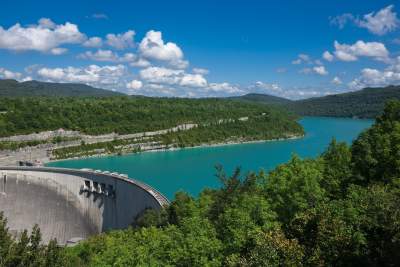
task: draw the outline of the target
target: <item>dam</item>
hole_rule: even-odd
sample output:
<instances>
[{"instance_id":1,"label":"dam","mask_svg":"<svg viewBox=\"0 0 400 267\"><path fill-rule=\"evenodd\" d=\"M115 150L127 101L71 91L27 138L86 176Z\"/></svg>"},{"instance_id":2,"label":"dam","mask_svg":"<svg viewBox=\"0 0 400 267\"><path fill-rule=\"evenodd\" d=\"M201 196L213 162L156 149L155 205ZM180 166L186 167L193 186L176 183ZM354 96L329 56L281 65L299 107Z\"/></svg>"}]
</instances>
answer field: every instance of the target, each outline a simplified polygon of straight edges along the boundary
<instances>
[{"instance_id":1,"label":"dam","mask_svg":"<svg viewBox=\"0 0 400 267\"><path fill-rule=\"evenodd\" d=\"M0 167L0 212L3 212L8 221L8 226L11 233L17 235L25 229L30 230L36 224L40 227L44 243L56 238L59 244L67 244L108 230L128 228L132 224L137 216L147 209L154 209L158 210L169 203L168 199L155 189L141 182L129 178L125 175L105 171L86 169L78 170L74 169L39 167Z\"/></svg>"}]
</instances>

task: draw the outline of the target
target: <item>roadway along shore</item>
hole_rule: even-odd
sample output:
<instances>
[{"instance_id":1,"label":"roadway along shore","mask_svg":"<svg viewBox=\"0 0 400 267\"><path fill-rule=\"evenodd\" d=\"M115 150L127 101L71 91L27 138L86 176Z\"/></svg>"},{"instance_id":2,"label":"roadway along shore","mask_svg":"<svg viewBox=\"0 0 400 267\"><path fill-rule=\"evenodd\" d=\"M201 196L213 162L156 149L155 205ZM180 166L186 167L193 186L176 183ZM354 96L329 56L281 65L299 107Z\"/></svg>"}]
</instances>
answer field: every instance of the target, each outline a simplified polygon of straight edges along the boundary
<instances>
[{"instance_id":1,"label":"roadway along shore","mask_svg":"<svg viewBox=\"0 0 400 267\"><path fill-rule=\"evenodd\" d=\"M173 151L184 149L192 149L208 147L214 147L234 145L245 144L258 143L271 142L293 140L300 139L304 137L304 135L294 135L289 137L264 140L254 140L250 141L240 140L222 142L212 143L206 143L198 145L193 146L181 147L177 147L173 145L150 145L142 147L141 151L137 152L126 153L123 155L142 153L158 152ZM47 158L47 161L44 161L44 163L76 159L76 160L80 159L101 157L114 156L118 155L118 153L99 153L94 155L86 156L79 156L71 157L60 159L51 159Z\"/></svg>"}]
</instances>

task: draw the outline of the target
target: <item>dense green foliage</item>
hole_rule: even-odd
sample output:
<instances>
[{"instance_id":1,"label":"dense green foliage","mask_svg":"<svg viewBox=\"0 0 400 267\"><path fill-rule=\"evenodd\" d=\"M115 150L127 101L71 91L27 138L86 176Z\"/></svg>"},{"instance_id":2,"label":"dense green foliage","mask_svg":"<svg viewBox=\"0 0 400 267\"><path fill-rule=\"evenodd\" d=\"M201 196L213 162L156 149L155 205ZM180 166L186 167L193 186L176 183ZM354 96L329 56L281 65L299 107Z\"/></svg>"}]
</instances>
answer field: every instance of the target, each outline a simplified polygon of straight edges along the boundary
<instances>
[{"instance_id":1,"label":"dense green foliage","mask_svg":"<svg viewBox=\"0 0 400 267\"><path fill-rule=\"evenodd\" d=\"M285 117L276 112L263 116L249 117L247 121L242 121L238 120L226 123L215 123L210 125L202 126L185 131L172 132L162 136L161 140L165 144L176 144L180 147L194 146L196 145L218 143L229 141L235 142L240 141L270 140L274 139L291 137L303 135L304 132L301 126L295 121L289 117Z\"/></svg>"},{"instance_id":2,"label":"dense green foliage","mask_svg":"<svg viewBox=\"0 0 400 267\"><path fill-rule=\"evenodd\" d=\"M246 102L254 102L268 104L266 105L273 104L284 107L290 111L302 116L320 116L343 117L375 118L382 113L386 102L392 99L400 99L400 86L390 86L383 88L368 88L358 91L312 98L302 100L292 101L282 98L260 94L250 94L234 98Z\"/></svg>"},{"instance_id":3,"label":"dense green foliage","mask_svg":"<svg viewBox=\"0 0 400 267\"><path fill-rule=\"evenodd\" d=\"M17 134L22 134L62 128L70 130L78 130L90 134L101 134L114 132L122 134L165 129L189 122L201 124L214 123L221 119L235 119L246 116L252 116L274 112L273 108L266 106L219 99L191 99L128 97L84 98L0 98L0 136L7 136ZM281 118L286 119L290 116L285 113L279 113Z\"/></svg>"},{"instance_id":4,"label":"dense green foliage","mask_svg":"<svg viewBox=\"0 0 400 267\"><path fill-rule=\"evenodd\" d=\"M384 88L368 88L358 91L293 101L280 97L269 95L253 93L235 97L228 97L232 100L240 100L241 102L256 103L280 106L300 115L313 116L355 117L364 118L374 118L381 114L384 107L384 103L391 99L400 99L400 86L389 86ZM0 97L7 97L70 97L104 97L124 95L120 93L102 89L94 88L83 84L49 83L36 81L20 82L13 80L0 80ZM0 104L0 113L3 107Z\"/></svg>"},{"instance_id":5,"label":"dense green foliage","mask_svg":"<svg viewBox=\"0 0 400 267\"><path fill-rule=\"evenodd\" d=\"M77 156L89 156L101 153L122 153L137 152L141 151L140 145L136 146L132 146L133 144L147 142L153 142L170 147L190 147L205 144L213 144L227 142L239 142L261 140L267 140L300 136L304 134L303 128L294 120L290 117L284 116L281 113L272 111L268 114L249 117L247 121L236 120L220 123L211 123L187 130L172 132L157 136L149 137L144 140L130 139L120 140L91 144L85 144L56 149L53 152L53 156L58 159L69 158ZM129 146L128 150L123 149L124 146Z\"/></svg>"},{"instance_id":6,"label":"dense green foliage","mask_svg":"<svg viewBox=\"0 0 400 267\"><path fill-rule=\"evenodd\" d=\"M222 167L217 167L217 175L222 185L220 189L205 189L197 199L183 192L178 192L170 205L159 212L148 210L136 219L131 229L115 231L92 237L73 248L64 249L56 258L60 265L87 266L400 266L400 156L400 102L390 102L372 127L360 135L351 147L333 140L324 153L316 159L301 159L295 155L288 163L279 166L268 174L263 172L241 175L239 168L230 177L224 173ZM5 242L0 242L0 253L4 250L2 244L10 242L8 237ZM5 231L0 226L0 236Z\"/></svg>"},{"instance_id":7,"label":"dense green foliage","mask_svg":"<svg viewBox=\"0 0 400 267\"><path fill-rule=\"evenodd\" d=\"M355 166L355 179L361 183L366 184L377 181L382 181L389 183L400 177L400 102L388 102L385 108L383 115L377 119L377 123L368 131L361 134L354 144L352 148L353 161Z\"/></svg>"},{"instance_id":8,"label":"dense green foliage","mask_svg":"<svg viewBox=\"0 0 400 267\"><path fill-rule=\"evenodd\" d=\"M270 173L249 174L242 178L238 171L228 178L219 168L218 175L222 183L221 190L204 190L197 200L184 193L178 193L175 200L161 213L150 211L137 220L136 228L97 236L68 251L70 258L82 260L82 264L96 265L101 262L120 265L143 265L210 266L371 266L394 266L399 264L400 238L400 187L398 149L400 145L400 102L391 102L372 128L363 133L350 149L346 144L333 141L324 153L317 159L301 159L294 156L291 161L278 167ZM366 161L367 167L358 165Z\"/></svg>"},{"instance_id":9,"label":"dense green foliage","mask_svg":"<svg viewBox=\"0 0 400 267\"><path fill-rule=\"evenodd\" d=\"M62 96L66 97L67 96L94 96L99 97L112 96L123 95L120 93L102 89L94 88L90 86L83 84L57 83L52 83L35 81L19 82L15 80L0 80L0 97L16 97L39 96L56 96L60 97Z\"/></svg>"},{"instance_id":10,"label":"dense green foliage","mask_svg":"<svg viewBox=\"0 0 400 267\"><path fill-rule=\"evenodd\" d=\"M382 113L386 102L391 99L400 99L400 86L390 86L383 88L368 88L358 91L315 98L306 99L304 100L294 101L286 105L288 109L300 115L315 116L351 117L366 118L375 118Z\"/></svg>"},{"instance_id":11,"label":"dense green foliage","mask_svg":"<svg viewBox=\"0 0 400 267\"><path fill-rule=\"evenodd\" d=\"M115 140L107 142L103 142L87 144L82 141L80 145L74 146L69 146L61 148L54 149L52 152L52 156L56 159L63 159L77 157L86 157L94 155L105 154L112 154L133 153L140 152L140 147L134 147L127 150L122 149L125 145L130 147L142 141L134 139L124 139L122 140ZM155 141L154 137L149 139L146 139L146 141Z\"/></svg>"},{"instance_id":12,"label":"dense green foliage","mask_svg":"<svg viewBox=\"0 0 400 267\"><path fill-rule=\"evenodd\" d=\"M0 150L15 150L26 147L31 147L36 146L42 144L49 144L47 143L57 144L68 141L78 140L80 138L76 137L66 137L56 136L58 137L48 139L46 140L41 140L21 141L0 141Z\"/></svg>"},{"instance_id":13,"label":"dense green foliage","mask_svg":"<svg viewBox=\"0 0 400 267\"><path fill-rule=\"evenodd\" d=\"M62 248L58 246L55 240L46 245L41 245L41 236L39 228L36 225L32 230L30 234L25 230L18 239L13 238L8 231L7 225L7 221L2 212L0 212L0 266L11 266L15 267L32 266L49 266L53 267L64 265L66 262L66 258L64 258L64 252Z\"/></svg>"},{"instance_id":14,"label":"dense green foliage","mask_svg":"<svg viewBox=\"0 0 400 267\"><path fill-rule=\"evenodd\" d=\"M46 143L47 143L47 140L39 141L40 140L37 140L33 141L19 141L21 142L13 141L0 141L0 150L15 150L26 147L31 147Z\"/></svg>"}]
</instances>

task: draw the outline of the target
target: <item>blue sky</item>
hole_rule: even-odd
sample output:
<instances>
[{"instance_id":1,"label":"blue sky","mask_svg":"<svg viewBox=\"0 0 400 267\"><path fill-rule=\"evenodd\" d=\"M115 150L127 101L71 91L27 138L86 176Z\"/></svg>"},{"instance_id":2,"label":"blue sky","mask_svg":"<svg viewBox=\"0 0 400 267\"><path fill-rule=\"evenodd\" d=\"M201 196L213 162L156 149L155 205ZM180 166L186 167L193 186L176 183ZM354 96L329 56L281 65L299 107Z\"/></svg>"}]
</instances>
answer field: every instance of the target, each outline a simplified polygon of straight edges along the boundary
<instances>
[{"instance_id":1,"label":"blue sky","mask_svg":"<svg viewBox=\"0 0 400 267\"><path fill-rule=\"evenodd\" d=\"M77 82L132 94L199 97L237 95L253 92L271 94L296 99L354 90L369 86L384 86L390 84L400 84L400 23L399 19L400 3L382 0L354 1L257 1L253 0L153 1L34 1L4 0L0 12L0 78L14 78L21 81L32 79L55 82Z\"/></svg>"}]
</instances>

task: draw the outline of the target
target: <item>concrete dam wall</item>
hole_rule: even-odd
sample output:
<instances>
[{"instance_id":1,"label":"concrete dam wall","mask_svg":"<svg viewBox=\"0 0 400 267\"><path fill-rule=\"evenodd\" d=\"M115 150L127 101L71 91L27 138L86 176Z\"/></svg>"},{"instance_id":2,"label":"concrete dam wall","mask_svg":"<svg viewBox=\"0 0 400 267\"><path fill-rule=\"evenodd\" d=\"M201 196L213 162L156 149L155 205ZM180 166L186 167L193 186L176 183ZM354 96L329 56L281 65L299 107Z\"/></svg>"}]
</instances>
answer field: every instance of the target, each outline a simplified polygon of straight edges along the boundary
<instances>
[{"instance_id":1,"label":"concrete dam wall","mask_svg":"<svg viewBox=\"0 0 400 267\"><path fill-rule=\"evenodd\" d=\"M135 217L148 208L159 209L170 202L163 195L151 187L140 182L115 173L103 172L88 170L80 170L56 168L28 167L0 167L0 209L8 220L8 226L10 231L17 234L25 229L30 230L36 223L40 227L44 243L55 237L59 243L63 244L72 239L83 238L112 229L125 229L134 221Z\"/></svg>"}]
</instances>

